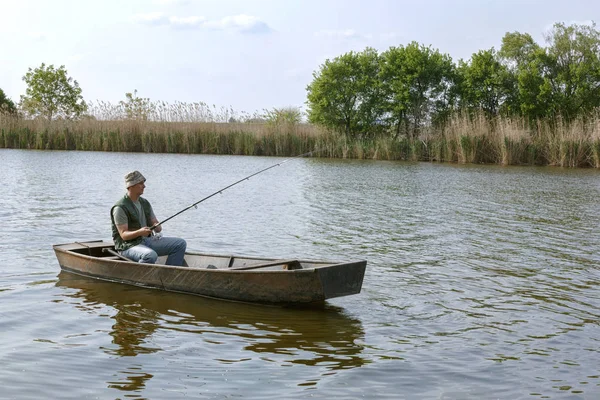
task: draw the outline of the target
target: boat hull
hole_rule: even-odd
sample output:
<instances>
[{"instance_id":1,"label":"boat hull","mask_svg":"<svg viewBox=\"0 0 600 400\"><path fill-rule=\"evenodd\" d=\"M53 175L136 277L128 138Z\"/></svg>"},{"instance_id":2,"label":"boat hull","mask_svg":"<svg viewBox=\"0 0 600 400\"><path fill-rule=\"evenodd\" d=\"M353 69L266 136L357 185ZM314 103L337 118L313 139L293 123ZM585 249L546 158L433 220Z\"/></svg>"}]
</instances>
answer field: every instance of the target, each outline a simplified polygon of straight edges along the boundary
<instances>
[{"instance_id":1,"label":"boat hull","mask_svg":"<svg viewBox=\"0 0 600 400\"><path fill-rule=\"evenodd\" d=\"M186 253L186 259L191 266L179 267L160 264L148 264L131 262L104 255L103 249L113 249L112 243L98 241L92 242L55 245L54 250L61 268L65 271L104 280L171 291L187 293L209 297L244 302L279 304L302 304L320 302L332 298L360 293L367 261L343 262L300 261L300 269L286 269L287 263L272 264L276 259L262 259L247 257L208 255L197 253ZM264 267L252 267L255 265L267 265ZM208 269L209 262L214 269Z\"/></svg>"}]
</instances>

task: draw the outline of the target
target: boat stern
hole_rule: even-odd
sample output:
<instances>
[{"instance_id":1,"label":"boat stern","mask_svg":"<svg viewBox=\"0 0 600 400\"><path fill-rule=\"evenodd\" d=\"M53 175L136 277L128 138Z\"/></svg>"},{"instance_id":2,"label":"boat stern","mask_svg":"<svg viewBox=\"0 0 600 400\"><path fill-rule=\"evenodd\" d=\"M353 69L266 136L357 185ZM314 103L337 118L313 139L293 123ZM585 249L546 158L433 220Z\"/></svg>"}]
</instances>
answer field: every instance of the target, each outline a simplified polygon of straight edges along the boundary
<instances>
[{"instance_id":1,"label":"boat stern","mask_svg":"<svg viewBox=\"0 0 600 400\"><path fill-rule=\"evenodd\" d=\"M325 299L346 296L360 293L361 290L367 263L366 261L358 261L349 263L339 264L317 269L322 286Z\"/></svg>"}]
</instances>

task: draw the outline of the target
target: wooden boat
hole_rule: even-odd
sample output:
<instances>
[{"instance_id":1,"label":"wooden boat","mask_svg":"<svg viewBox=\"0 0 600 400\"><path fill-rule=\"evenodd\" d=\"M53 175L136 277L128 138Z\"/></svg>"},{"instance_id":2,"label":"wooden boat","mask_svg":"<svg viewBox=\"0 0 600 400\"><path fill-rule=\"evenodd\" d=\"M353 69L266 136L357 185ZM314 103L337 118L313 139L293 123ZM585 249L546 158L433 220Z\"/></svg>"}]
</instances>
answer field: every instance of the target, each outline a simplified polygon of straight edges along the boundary
<instances>
[{"instance_id":1,"label":"wooden boat","mask_svg":"<svg viewBox=\"0 0 600 400\"><path fill-rule=\"evenodd\" d=\"M274 259L239 256L228 256L187 252L183 267L164 265L166 257L160 257L156 264L150 264L133 262L115 253L113 242L96 241L59 244L52 246L62 270L81 275L109 281L236 301L276 304L302 304L322 302L328 299L360 293L366 267L366 261L342 262Z\"/></svg>"}]
</instances>

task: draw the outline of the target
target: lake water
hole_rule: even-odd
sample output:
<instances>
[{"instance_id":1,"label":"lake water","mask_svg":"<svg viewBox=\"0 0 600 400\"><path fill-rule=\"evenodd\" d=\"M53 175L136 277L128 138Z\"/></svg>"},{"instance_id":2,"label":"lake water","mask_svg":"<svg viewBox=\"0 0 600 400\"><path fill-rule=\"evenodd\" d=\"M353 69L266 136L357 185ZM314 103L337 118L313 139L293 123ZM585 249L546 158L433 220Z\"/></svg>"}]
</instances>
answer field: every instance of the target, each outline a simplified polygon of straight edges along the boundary
<instances>
[{"instance_id":1,"label":"lake water","mask_svg":"<svg viewBox=\"0 0 600 400\"><path fill-rule=\"evenodd\" d=\"M189 250L286 258L367 259L368 266L361 294L328 301L322 309L290 309L233 303L91 280L60 272L51 244L110 238L109 207L124 193L123 175L137 168L147 177L146 195L161 220L213 192L283 159L257 157L0 150L0 225L2 230L0 285L0 399L190 399L332 399L600 399L600 171L595 170L310 159L294 159L238 185L165 223L164 233L185 237Z\"/></svg>"}]
</instances>

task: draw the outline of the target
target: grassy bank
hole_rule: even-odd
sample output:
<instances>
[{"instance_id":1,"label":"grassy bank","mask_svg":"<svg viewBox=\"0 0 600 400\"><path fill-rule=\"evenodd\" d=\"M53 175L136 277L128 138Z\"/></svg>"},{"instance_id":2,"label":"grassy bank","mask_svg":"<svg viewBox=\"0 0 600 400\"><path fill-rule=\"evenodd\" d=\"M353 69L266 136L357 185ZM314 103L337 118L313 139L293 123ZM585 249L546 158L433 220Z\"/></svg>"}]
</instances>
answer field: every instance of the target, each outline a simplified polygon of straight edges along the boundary
<instances>
[{"instance_id":1,"label":"grassy bank","mask_svg":"<svg viewBox=\"0 0 600 400\"><path fill-rule=\"evenodd\" d=\"M451 119L443 129L424 131L415 139L385 137L364 139L358 138L352 139L306 124L180 122L126 120L105 120L87 119L79 121L64 121L24 120L0 114L0 148L51 150L74 150L167 153L290 156L318 149L320 157L390 160L402 160L515 165L549 165L569 167L589 167L600 168L600 117L580 119L568 124L560 120L539 122L534 127L522 119L503 118L492 120L479 116L473 118L460 114Z\"/></svg>"}]
</instances>

